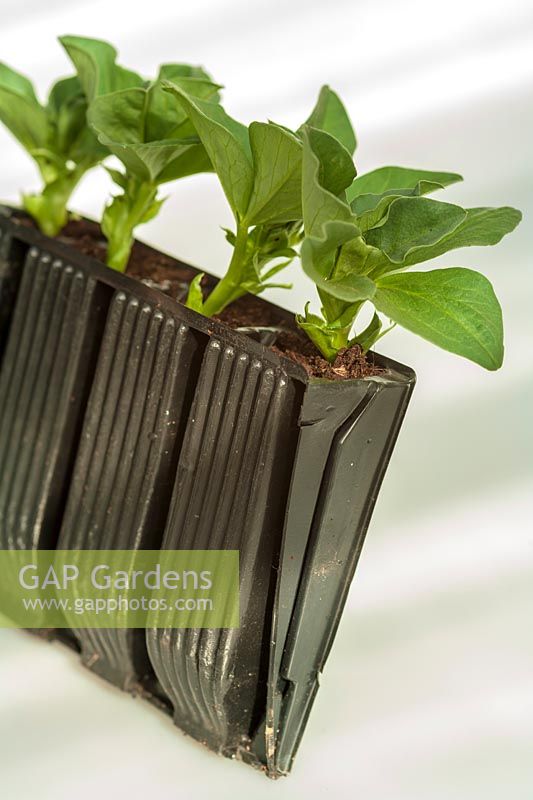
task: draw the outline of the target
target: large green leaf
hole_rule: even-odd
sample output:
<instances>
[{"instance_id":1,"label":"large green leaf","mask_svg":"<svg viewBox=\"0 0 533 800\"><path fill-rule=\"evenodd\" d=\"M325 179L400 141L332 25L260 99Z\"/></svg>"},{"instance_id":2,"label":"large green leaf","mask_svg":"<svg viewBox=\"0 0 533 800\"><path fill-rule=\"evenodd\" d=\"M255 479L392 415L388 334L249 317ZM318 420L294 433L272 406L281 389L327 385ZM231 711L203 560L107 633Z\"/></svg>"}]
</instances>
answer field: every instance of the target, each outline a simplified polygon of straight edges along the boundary
<instances>
[{"instance_id":1,"label":"large green leaf","mask_svg":"<svg viewBox=\"0 0 533 800\"><path fill-rule=\"evenodd\" d=\"M124 148L144 142L144 112L147 94L143 88L132 88L97 97L90 105L88 115L88 121L100 138L107 146L118 144Z\"/></svg>"},{"instance_id":2,"label":"large green leaf","mask_svg":"<svg viewBox=\"0 0 533 800\"><path fill-rule=\"evenodd\" d=\"M356 174L356 170L350 153L337 139L327 132L319 129L307 128L306 133L307 139L318 163L318 171L315 178L322 188L331 194L343 200L345 199L345 191L351 184Z\"/></svg>"},{"instance_id":3,"label":"large green leaf","mask_svg":"<svg viewBox=\"0 0 533 800\"><path fill-rule=\"evenodd\" d=\"M250 145L252 153L254 176L253 187L245 215L246 221L250 226L268 223L275 224L302 219L301 205L302 146L300 140L285 129L272 123L253 122L249 128Z\"/></svg>"},{"instance_id":4,"label":"large green leaf","mask_svg":"<svg viewBox=\"0 0 533 800\"><path fill-rule=\"evenodd\" d=\"M86 119L87 105L79 79L75 76L57 82L52 88L48 97L47 112L53 131L55 148L60 152L68 152L78 138L81 132L87 128Z\"/></svg>"},{"instance_id":5,"label":"large green leaf","mask_svg":"<svg viewBox=\"0 0 533 800\"><path fill-rule=\"evenodd\" d=\"M58 39L65 49L76 69L85 94L90 103L95 97L127 88L144 85L144 81L141 76L116 64L117 51L113 46L102 40L73 36L63 36Z\"/></svg>"},{"instance_id":6,"label":"large green leaf","mask_svg":"<svg viewBox=\"0 0 533 800\"><path fill-rule=\"evenodd\" d=\"M327 86L322 86L316 105L299 132L306 126L319 129L331 134L335 138L353 155L357 145L356 136L347 112L338 95Z\"/></svg>"},{"instance_id":7,"label":"large green leaf","mask_svg":"<svg viewBox=\"0 0 533 800\"><path fill-rule=\"evenodd\" d=\"M404 264L408 256L420 248L427 248L437 243L457 228L466 218L466 211L459 206L441 202L422 197L402 198L397 199L390 205L384 223L366 232L366 242L382 251L389 260L396 265Z\"/></svg>"},{"instance_id":8,"label":"large green leaf","mask_svg":"<svg viewBox=\"0 0 533 800\"><path fill-rule=\"evenodd\" d=\"M219 91L221 87L214 83L210 75L201 67L182 64L165 64L160 67L157 79L148 87L148 94L145 121L145 141L152 141L187 137L195 135L195 131L184 109L176 102L176 98L162 87L163 81L174 81L193 97L211 100L217 100L219 96Z\"/></svg>"},{"instance_id":9,"label":"large green leaf","mask_svg":"<svg viewBox=\"0 0 533 800\"><path fill-rule=\"evenodd\" d=\"M32 82L24 75L14 70L4 63L0 62L0 85L3 89L12 91L15 94L26 99L32 103L39 104Z\"/></svg>"},{"instance_id":10,"label":"large green leaf","mask_svg":"<svg viewBox=\"0 0 533 800\"><path fill-rule=\"evenodd\" d=\"M153 124L151 130L147 120L154 106L158 114L159 95L154 92L160 87L156 85L148 88L131 88L98 97L91 103L88 118L102 143L121 160L129 171L142 181L160 183L211 169L209 158L193 130L188 137L166 138L154 141L147 139L153 128L159 128L159 133L164 133L160 126ZM181 78L190 90L214 94L218 88L208 80L193 78ZM180 127L183 132L186 118L179 107L174 113L174 118L167 126L169 130Z\"/></svg>"},{"instance_id":11,"label":"large green leaf","mask_svg":"<svg viewBox=\"0 0 533 800\"><path fill-rule=\"evenodd\" d=\"M511 207L503 207L497 208L483 207L479 208L466 209L466 216L462 223L449 234L435 244L415 250L408 255L401 267L405 268L437 257L449 251L463 247L476 246L488 246L497 244L504 236L514 230L522 218L521 212ZM386 265L380 271L387 269Z\"/></svg>"},{"instance_id":12,"label":"large green leaf","mask_svg":"<svg viewBox=\"0 0 533 800\"><path fill-rule=\"evenodd\" d=\"M414 168L408 168L393 166L386 166L358 176L347 193L349 202L362 195L373 195L382 196L390 193L394 194L401 193L405 190L416 190L420 195L443 188L454 183L462 181L462 176L456 173L423 170Z\"/></svg>"},{"instance_id":13,"label":"large green leaf","mask_svg":"<svg viewBox=\"0 0 533 800\"><path fill-rule=\"evenodd\" d=\"M371 298L375 290L375 285L371 279L357 271L354 266L347 260L344 265L340 264L340 254L345 247L356 246L360 238L358 228L349 220L341 217L335 220L331 219L321 224L321 236L306 236L302 244L300 255L303 270L321 290L339 300L350 303Z\"/></svg>"},{"instance_id":14,"label":"large green leaf","mask_svg":"<svg viewBox=\"0 0 533 800\"><path fill-rule=\"evenodd\" d=\"M47 115L37 99L31 82L24 76L11 69L6 65L0 62L0 118L2 122L28 151L45 147L49 132Z\"/></svg>"},{"instance_id":15,"label":"large green leaf","mask_svg":"<svg viewBox=\"0 0 533 800\"><path fill-rule=\"evenodd\" d=\"M192 127L184 128L189 119L183 111L162 88L157 82L145 88L137 87L126 89L96 98L90 105L90 124L110 140L124 144L135 144L172 139L191 138L198 138ZM198 93L199 97L216 95L219 87L207 79L181 78L180 82L185 86L190 94ZM161 112L161 104L167 98L172 102L167 118L163 120Z\"/></svg>"},{"instance_id":16,"label":"large green leaf","mask_svg":"<svg viewBox=\"0 0 533 800\"><path fill-rule=\"evenodd\" d=\"M340 143L323 131L307 128L303 134L302 200L304 227L307 235L323 238L323 227L326 222L343 221L354 228L354 215L346 202L329 189L338 189L342 182L342 173L346 170L346 181L353 172L353 166L344 161L343 156L346 151ZM357 235L358 231L356 228L352 235Z\"/></svg>"},{"instance_id":17,"label":"large green leaf","mask_svg":"<svg viewBox=\"0 0 533 800\"><path fill-rule=\"evenodd\" d=\"M386 215L391 204L399 197L418 197L441 188L462 178L454 173L431 173L423 171L388 167L386 174L391 178L391 182L405 180L407 188L389 188L380 193L367 193L357 194L352 200L350 205L357 218L357 222L362 231L366 231L378 225ZM388 185L384 176L378 176L377 185ZM348 190L347 194L351 196L354 194L354 187L357 183L357 179ZM426 175L423 179L415 180L421 175ZM367 175L362 175L363 182Z\"/></svg>"},{"instance_id":18,"label":"large green leaf","mask_svg":"<svg viewBox=\"0 0 533 800\"><path fill-rule=\"evenodd\" d=\"M395 322L446 350L465 357L490 370L499 369L503 360L503 330L501 309L490 282L481 274L464 268L451 268L426 272L390 274L379 279L373 301L376 308Z\"/></svg>"},{"instance_id":19,"label":"large green leaf","mask_svg":"<svg viewBox=\"0 0 533 800\"><path fill-rule=\"evenodd\" d=\"M376 289L374 282L366 276L358 274L354 271L346 271L332 276L337 248L345 241L349 241L354 235L354 227L342 222L333 222L326 225L325 230L326 235L324 239L318 239L314 237L306 237L302 244L300 255L303 270L313 281L318 288L332 297L347 303L351 303L371 299Z\"/></svg>"},{"instance_id":20,"label":"large green leaf","mask_svg":"<svg viewBox=\"0 0 533 800\"><path fill-rule=\"evenodd\" d=\"M94 133L87 124L87 104L85 96L78 78L75 76L58 81L51 89L46 109L50 125L49 148L58 153L63 154L66 159L77 164L83 163L87 168L99 162L107 153L107 149L98 140Z\"/></svg>"},{"instance_id":21,"label":"large green leaf","mask_svg":"<svg viewBox=\"0 0 533 800\"><path fill-rule=\"evenodd\" d=\"M303 154L302 199L304 224L306 235L301 250L301 262L305 273L314 281L318 288L337 299L349 303L370 298L376 288L371 280L347 265L348 269L338 268L343 246L349 246L360 240L360 231L355 222L350 208L344 200L329 191L342 185L342 178L353 174L353 165L348 155L349 164L344 160L345 148L325 132L308 128L303 131L304 150Z\"/></svg>"},{"instance_id":22,"label":"large green leaf","mask_svg":"<svg viewBox=\"0 0 533 800\"><path fill-rule=\"evenodd\" d=\"M203 145L196 138L187 143L187 139L181 140L182 150L177 147L173 155L168 158L166 165L158 174L157 182L161 184L204 172L212 172L213 168L208 155ZM151 143L145 147L150 148L155 147L157 143ZM163 161L167 157L163 154Z\"/></svg>"},{"instance_id":23,"label":"large green leaf","mask_svg":"<svg viewBox=\"0 0 533 800\"><path fill-rule=\"evenodd\" d=\"M230 117L219 104L191 97L182 87L173 82L163 81L163 87L176 96L193 124L218 176L229 203L236 217L243 218L247 209L254 182L252 158L248 129L243 125Z\"/></svg>"}]
</instances>

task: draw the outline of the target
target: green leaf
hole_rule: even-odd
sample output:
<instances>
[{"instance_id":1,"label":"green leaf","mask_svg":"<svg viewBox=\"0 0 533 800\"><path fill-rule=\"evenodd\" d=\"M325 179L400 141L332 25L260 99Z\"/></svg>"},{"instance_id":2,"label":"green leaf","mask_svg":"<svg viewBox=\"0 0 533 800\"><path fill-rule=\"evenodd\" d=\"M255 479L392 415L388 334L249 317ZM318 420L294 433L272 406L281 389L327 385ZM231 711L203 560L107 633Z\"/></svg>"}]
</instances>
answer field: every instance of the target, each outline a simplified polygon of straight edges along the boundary
<instances>
[{"instance_id":1,"label":"green leaf","mask_svg":"<svg viewBox=\"0 0 533 800\"><path fill-rule=\"evenodd\" d=\"M371 321L367 327L360 333L353 337L350 341L350 346L358 344L364 352L367 352L374 344L378 339L380 335L382 327L382 323L380 318L377 313L374 313Z\"/></svg>"},{"instance_id":2,"label":"green leaf","mask_svg":"<svg viewBox=\"0 0 533 800\"><path fill-rule=\"evenodd\" d=\"M345 199L344 192L351 184L356 174L356 170L351 156L347 149L327 132L318 129L308 128L306 132L307 140L319 166L315 176L316 180L321 187L332 195Z\"/></svg>"},{"instance_id":3,"label":"green leaf","mask_svg":"<svg viewBox=\"0 0 533 800\"><path fill-rule=\"evenodd\" d=\"M35 149L46 147L49 131L47 115L37 99L31 82L24 76L16 72L4 64L0 62L0 120L11 132L20 143L30 152Z\"/></svg>"},{"instance_id":4,"label":"green leaf","mask_svg":"<svg viewBox=\"0 0 533 800\"><path fill-rule=\"evenodd\" d=\"M55 83L50 92L47 105L47 114L54 131L54 143L56 152L68 153L87 126L86 119L87 104L78 78L74 76Z\"/></svg>"},{"instance_id":5,"label":"green leaf","mask_svg":"<svg viewBox=\"0 0 533 800\"><path fill-rule=\"evenodd\" d=\"M116 169L105 166L104 168L109 175L112 179L114 183L118 185L122 190L127 190L128 186L128 179L127 174Z\"/></svg>"},{"instance_id":6,"label":"green leaf","mask_svg":"<svg viewBox=\"0 0 533 800\"><path fill-rule=\"evenodd\" d=\"M332 164L342 163L341 153L343 149L339 143L326 133L312 129L305 129L303 136L302 199L304 227L306 234L323 238L323 224L333 221L341 221L354 228L352 235L356 235L355 218L348 204L331 192L329 187L338 188L339 182L339 174L337 169L329 169L327 165L328 157L332 159ZM347 174L350 167L346 166ZM341 238L345 241L344 234Z\"/></svg>"},{"instance_id":7,"label":"green leaf","mask_svg":"<svg viewBox=\"0 0 533 800\"><path fill-rule=\"evenodd\" d=\"M193 278L189 285L189 289L185 306L199 313L203 313L204 298L203 297L203 291L201 286L201 282L204 276L204 273L200 273Z\"/></svg>"},{"instance_id":8,"label":"green leaf","mask_svg":"<svg viewBox=\"0 0 533 800\"><path fill-rule=\"evenodd\" d=\"M306 307L305 316L300 315L296 315L296 323L307 335L322 355L329 361L333 361L337 355L338 349L331 331L327 327L324 321L319 317L308 312Z\"/></svg>"},{"instance_id":9,"label":"green leaf","mask_svg":"<svg viewBox=\"0 0 533 800\"><path fill-rule=\"evenodd\" d=\"M160 83L164 81L175 81L179 83L182 78L190 79L194 79L214 85L211 75L201 66L182 63L165 63L160 66L157 78L155 82Z\"/></svg>"},{"instance_id":10,"label":"green leaf","mask_svg":"<svg viewBox=\"0 0 533 800\"><path fill-rule=\"evenodd\" d=\"M433 171L393 166L385 166L359 176L355 180L347 193L348 200L350 204L356 197L363 195L376 195L380 197L390 194L402 193L406 190L414 190L420 195L443 188L452 184L463 180L462 176L456 173Z\"/></svg>"},{"instance_id":11,"label":"green leaf","mask_svg":"<svg viewBox=\"0 0 533 800\"><path fill-rule=\"evenodd\" d=\"M328 361L333 362L341 349L351 346L352 342L349 341L349 336L357 310L349 306L345 307L343 314L338 318L331 322L309 312L309 303L306 303L304 316L296 315L296 323L308 336L322 354Z\"/></svg>"},{"instance_id":12,"label":"green leaf","mask_svg":"<svg viewBox=\"0 0 533 800\"><path fill-rule=\"evenodd\" d=\"M283 128L272 123L253 122L249 128L250 144L253 158L254 180L251 194L245 216L248 225L275 224L302 219L301 201L302 145L298 139Z\"/></svg>"},{"instance_id":13,"label":"green leaf","mask_svg":"<svg viewBox=\"0 0 533 800\"><path fill-rule=\"evenodd\" d=\"M164 202L166 201L167 197L162 197L160 198L156 198L147 206L142 215L139 219L139 224L145 224L149 222L156 217L159 213Z\"/></svg>"},{"instance_id":14,"label":"green leaf","mask_svg":"<svg viewBox=\"0 0 533 800\"><path fill-rule=\"evenodd\" d=\"M48 96L47 109L49 114L56 117L61 114L65 106L82 103L86 107L85 95L78 77L74 75L70 77L58 80L51 88Z\"/></svg>"},{"instance_id":15,"label":"green leaf","mask_svg":"<svg viewBox=\"0 0 533 800\"><path fill-rule=\"evenodd\" d=\"M172 152L170 148L168 162L158 175L157 181L162 184L171 181L178 180L185 177L205 172L212 172L213 168L210 160L203 145L197 141L189 141L185 139L182 142L182 150L178 147ZM150 143L147 148L155 148L156 143Z\"/></svg>"},{"instance_id":16,"label":"green leaf","mask_svg":"<svg viewBox=\"0 0 533 800\"><path fill-rule=\"evenodd\" d=\"M503 207L497 208L484 207L467 209L465 220L449 234L433 245L418 249L410 253L402 264L402 269L437 257L449 251L463 247L476 246L488 246L497 244L505 235L513 231L522 219L522 212L510 207Z\"/></svg>"},{"instance_id":17,"label":"green leaf","mask_svg":"<svg viewBox=\"0 0 533 800\"><path fill-rule=\"evenodd\" d=\"M378 287L373 299L376 308L397 323L444 349L469 359L489 370L499 369L503 360L503 330L501 309L490 282L482 274L463 268L449 268L427 272L411 273L398 273L382 277L378 282Z\"/></svg>"},{"instance_id":18,"label":"green leaf","mask_svg":"<svg viewBox=\"0 0 533 800\"><path fill-rule=\"evenodd\" d=\"M451 173L424 173L435 177L440 176L442 183L425 179L414 182L416 175L423 174L423 171L403 170L409 173L413 173L411 182L410 175L405 176L405 181L412 184L407 188L401 188L389 189L380 194L358 194L350 203L352 210L357 218L357 223L363 232L378 225L386 215L391 204L399 197L417 197L444 187L446 182L446 175L449 183L453 183L455 179L461 178ZM348 194L352 195L354 183L348 190ZM400 174L397 179L402 179ZM400 168L395 168L401 172ZM386 168L390 170L394 168Z\"/></svg>"},{"instance_id":19,"label":"green leaf","mask_svg":"<svg viewBox=\"0 0 533 800\"><path fill-rule=\"evenodd\" d=\"M131 88L104 95L97 98L91 103L88 114L89 123L96 131L100 137L105 138L106 142L118 143L123 146L144 143L144 124L145 120L144 111L147 98L147 91L141 88Z\"/></svg>"},{"instance_id":20,"label":"green leaf","mask_svg":"<svg viewBox=\"0 0 533 800\"><path fill-rule=\"evenodd\" d=\"M340 247L361 237L350 208L341 198L334 195L327 187L338 187L339 169L330 165L336 163L335 152L346 152L342 145L324 132L308 128L303 133L304 145L302 191L304 223L306 234L301 250L301 261L304 272L314 281L318 288L337 299L349 303L370 299L376 289L371 279L351 269L337 270ZM345 167L339 171L342 176Z\"/></svg>"},{"instance_id":21,"label":"green leaf","mask_svg":"<svg viewBox=\"0 0 533 800\"><path fill-rule=\"evenodd\" d=\"M163 81L172 80L179 85L191 96L214 101L218 99L221 87L212 81L211 77L200 67L195 67L183 64L165 64L160 67L158 78L147 88L148 94L146 105L144 127L146 141L181 138L195 136L196 132L186 112L173 95L163 89Z\"/></svg>"},{"instance_id":22,"label":"green leaf","mask_svg":"<svg viewBox=\"0 0 533 800\"><path fill-rule=\"evenodd\" d=\"M375 291L375 284L371 279L354 271L346 271L340 274L332 275L338 248L345 242L349 241L357 235L357 229L344 222L332 222L324 224L324 237L320 239L316 237L306 237L302 244L300 256L303 270L314 282L321 289L331 296L349 303L371 299Z\"/></svg>"},{"instance_id":23,"label":"green leaf","mask_svg":"<svg viewBox=\"0 0 533 800\"><path fill-rule=\"evenodd\" d=\"M139 75L116 64L117 52L114 47L105 41L75 36L61 36L59 40L76 68L84 92L89 102L98 96L126 88L144 85L144 81Z\"/></svg>"},{"instance_id":24,"label":"green leaf","mask_svg":"<svg viewBox=\"0 0 533 800\"><path fill-rule=\"evenodd\" d=\"M18 96L26 98L31 103L39 105L32 82L24 75L12 69L4 63L0 62L0 85L4 89L9 90Z\"/></svg>"},{"instance_id":25,"label":"green leaf","mask_svg":"<svg viewBox=\"0 0 533 800\"><path fill-rule=\"evenodd\" d=\"M402 265L408 256L419 248L426 248L437 243L459 226L466 219L466 211L459 206L441 202L422 197L396 199L390 206L384 223L368 231L366 235L366 242L382 251L393 264Z\"/></svg>"},{"instance_id":26,"label":"green leaf","mask_svg":"<svg viewBox=\"0 0 533 800\"><path fill-rule=\"evenodd\" d=\"M78 78L75 76L56 82L50 92L46 109L50 128L49 141L55 152L63 157L63 161L71 161L87 169L95 165L107 155L107 148L100 143L94 133L87 124L87 102Z\"/></svg>"},{"instance_id":27,"label":"green leaf","mask_svg":"<svg viewBox=\"0 0 533 800\"><path fill-rule=\"evenodd\" d=\"M209 170L211 166L204 149L195 136L157 141L146 141L147 130L146 116L150 108L150 89L133 88L102 96L94 100L89 109L88 120L98 135L99 140L124 163L126 169L142 181L161 183L201 171Z\"/></svg>"},{"instance_id":28,"label":"green leaf","mask_svg":"<svg viewBox=\"0 0 533 800\"><path fill-rule=\"evenodd\" d=\"M356 137L350 119L338 95L327 86L322 86L316 105L307 120L299 130L301 133L305 126L322 130L330 134L342 144L352 156L357 146Z\"/></svg>"},{"instance_id":29,"label":"green leaf","mask_svg":"<svg viewBox=\"0 0 533 800\"><path fill-rule=\"evenodd\" d=\"M190 118L219 178L224 191L237 220L245 215L253 186L254 176L248 130L245 126L230 117L219 104L191 97L182 87L175 83L163 81L164 89L174 94Z\"/></svg>"},{"instance_id":30,"label":"green leaf","mask_svg":"<svg viewBox=\"0 0 533 800\"><path fill-rule=\"evenodd\" d=\"M343 244L336 256L335 269L336 273L340 273L355 272L361 275L373 276L375 270L385 261L390 265L390 263L379 250L366 244L362 236L358 235Z\"/></svg>"}]
</instances>

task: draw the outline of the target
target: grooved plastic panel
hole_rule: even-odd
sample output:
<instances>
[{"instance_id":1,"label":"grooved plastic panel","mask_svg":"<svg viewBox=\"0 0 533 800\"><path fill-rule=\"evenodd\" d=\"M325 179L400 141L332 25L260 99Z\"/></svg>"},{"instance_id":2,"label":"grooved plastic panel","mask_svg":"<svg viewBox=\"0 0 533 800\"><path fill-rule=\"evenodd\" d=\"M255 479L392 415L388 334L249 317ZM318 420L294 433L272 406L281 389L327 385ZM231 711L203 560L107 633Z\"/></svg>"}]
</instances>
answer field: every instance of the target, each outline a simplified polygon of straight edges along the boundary
<instances>
[{"instance_id":1,"label":"grooved plastic panel","mask_svg":"<svg viewBox=\"0 0 533 800\"><path fill-rule=\"evenodd\" d=\"M240 630L164 630L148 632L149 651L157 676L173 704L176 723L198 738L207 738L215 750L234 749L247 741L259 698L266 702L266 675L259 681L262 651L271 621L267 605L272 577L269 568L281 537L285 497L279 492L292 409L294 390L285 374L216 339L212 339L206 352L178 466L176 484L163 547L169 549L232 549L239 550L241 622Z\"/></svg>"},{"instance_id":2,"label":"grooved plastic panel","mask_svg":"<svg viewBox=\"0 0 533 800\"><path fill-rule=\"evenodd\" d=\"M412 370L375 355L383 373L363 380L336 382L309 379L301 367L215 320L209 320L164 295L12 220L0 219L0 547L37 550L59 544L62 549L237 549L240 559L240 628L232 629L85 630L75 632L85 665L120 688L140 693L173 714L177 726L218 753L250 762L274 777L289 772L318 687L318 681L335 634L378 493L414 383ZM176 262L180 280L196 270ZM281 324L293 324L289 313L275 308Z\"/></svg>"},{"instance_id":3,"label":"grooved plastic panel","mask_svg":"<svg viewBox=\"0 0 533 800\"><path fill-rule=\"evenodd\" d=\"M182 411L188 395L191 360L197 345L187 326L155 307L123 292L116 292L112 302L92 391L82 433L60 540L61 549L158 549L161 544L175 467L176 451L182 431ZM84 660L94 669L124 688L133 687L148 668L142 631L114 630L78 631Z\"/></svg>"},{"instance_id":4,"label":"grooved plastic panel","mask_svg":"<svg viewBox=\"0 0 533 800\"><path fill-rule=\"evenodd\" d=\"M83 271L32 247L27 256L0 375L0 545L6 549L26 549L54 547L57 541L63 504L80 421L83 415L92 368L93 356L99 345L100 307L101 301L95 280Z\"/></svg>"}]
</instances>

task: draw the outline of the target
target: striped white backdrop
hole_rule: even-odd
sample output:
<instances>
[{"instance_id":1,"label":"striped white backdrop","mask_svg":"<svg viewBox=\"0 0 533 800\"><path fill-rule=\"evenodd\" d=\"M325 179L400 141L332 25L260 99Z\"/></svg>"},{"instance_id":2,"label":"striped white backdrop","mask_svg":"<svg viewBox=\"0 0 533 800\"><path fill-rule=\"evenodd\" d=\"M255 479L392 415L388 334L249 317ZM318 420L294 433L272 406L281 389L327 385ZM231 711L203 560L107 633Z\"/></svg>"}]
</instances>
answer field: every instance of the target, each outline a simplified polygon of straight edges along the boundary
<instances>
[{"instance_id":1,"label":"striped white backdrop","mask_svg":"<svg viewBox=\"0 0 533 800\"><path fill-rule=\"evenodd\" d=\"M270 118L294 126L306 116L321 83L328 82L347 100L359 135L359 171L387 163L460 171L467 182L447 191L447 198L469 205L511 204L526 212L521 228L494 250L461 251L441 259L443 264L479 267L488 274L502 300L506 324L507 359L501 372L492 375L398 330L382 342L382 351L415 367L419 383L383 489L345 615L293 776L274 785L242 766L216 759L172 729L155 711L112 690L84 672L71 655L13 632L0 632L0 794L8 800L84 798L318 798L328 791L335 797L380 800L529 800L533 795L533 535L531 497L532 318L533 10L530 0L329 0L199 0L188 4L158 0L0 0L0 58L33 76L41 92L70 67L54 36L66 32L111 39L120 49L122 62L150 75L159 62L182 60L205 64L227 88L224 101L230 113L245 121ZM219 226L232 223L225 201L212 176L200 176L169 187L171 195L159 218L144 230L144 238L215 273L221 273L229 253ZM0 197L11 201L37 181L32 165L5 132L0 130ZM87 214L98 215L110 186L104 174L94 171L77 190L73 206ZM296 311L313 289L295 267L290 270L296 289L271 296Z\"/></svg>"}]
</instances>

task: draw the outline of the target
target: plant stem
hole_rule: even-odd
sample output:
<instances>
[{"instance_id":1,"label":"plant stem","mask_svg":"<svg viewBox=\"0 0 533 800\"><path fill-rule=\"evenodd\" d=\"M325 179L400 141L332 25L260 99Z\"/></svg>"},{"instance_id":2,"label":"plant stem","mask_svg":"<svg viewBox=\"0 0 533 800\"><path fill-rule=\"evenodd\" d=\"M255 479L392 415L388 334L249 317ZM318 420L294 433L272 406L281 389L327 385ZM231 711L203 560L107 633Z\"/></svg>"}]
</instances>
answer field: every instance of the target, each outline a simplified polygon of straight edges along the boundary
<instances>
[{"instance_id":1,"label":"plant stem","mask_svg":"<svg viewBox=\"0 0 533 800\"><path fill-rule=\"evenodd\" d=\"M247 257L248 227L244 222L238 222L233 254L226 274L219 282L207 298L204 304L204 314L210 317L219 313L236 299L244 294L242 287L243 275Z\"/></svg>"},{"instance_id":2,"label":"plant stem","mask_svg":"<svg viewBox=\"0 0 533 800\"><path fill-rule=\"evenodd\" d=\"M324 291L318 290L322 305L322 312L326 323L328 335L328 345L338 353L338 351L349 346L350 335L357 316L364 302L355 302L351 303L337 298ZM340 259L337 259L330 273L330 279L334 279L340 270ZM335 360L323 353L328 360Z\"/></svg>"},{"instance_id":3,"label":"plant stem","mask_svg":"<svg viewBox=\"0 0 533 800\"><path fill-rule=\"evenodd\" d=\"M319 289L318 291L322 305L322 312L327 326L329 344L338 352L341 349L348 347L351 332L358 313L364 302L350 303L336 298Z\"/></svg>"},{"instance_id":4,"label":"plant stem","mask_svg":"<svg viewBox=\"0 0 533 800\"><path fill-rule=\"evenodd\" d=\"M157 187L150 183L144 183L136 182L127 192L114 198L110 205L105 209L102 221L102 229L108 241L107 256L107 264L112 268L122 272L126 269L134 239L135 228L144 221L146 216L156 199Z\"/></svg>"},{"instance_id":5,"label":"plant stem","mask_svg":"<svg viewBox=\"0 0 533 800\"><path fill-rule=\"evenodd\" d=\"M23 205L26 211L33 217L44 234L52 237L57 235L67 223L68 219L67 205L74 190L86 170L82 168L66 173L47 185L40 194L23 195Z\"/></svg>"}]
</instances>

